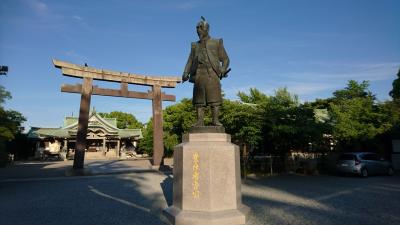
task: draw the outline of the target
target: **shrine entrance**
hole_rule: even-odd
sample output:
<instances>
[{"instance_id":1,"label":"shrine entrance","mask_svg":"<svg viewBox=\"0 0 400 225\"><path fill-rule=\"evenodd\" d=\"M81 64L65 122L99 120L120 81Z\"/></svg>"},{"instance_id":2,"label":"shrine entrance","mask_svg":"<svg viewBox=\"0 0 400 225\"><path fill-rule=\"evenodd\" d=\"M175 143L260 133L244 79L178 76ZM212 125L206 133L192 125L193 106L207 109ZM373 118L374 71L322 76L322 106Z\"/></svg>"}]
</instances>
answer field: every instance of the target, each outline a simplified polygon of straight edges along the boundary
<instances>
[{"instance_id":1,"label":"shrine entrance","mask_svg":"<svg viewBox=\"0 0 400 225\"><path fill-rule=\"evenodd\" d=\"M74 77L83 78L83 84L72 85L68 84L63 84L61 88L61 92L77 93L81 93L81 98L79 116L78 129L76 138L75 153L73 169L83 169L84 165L85 148L87 148L87 138L89 114L91 95L97 95L119 97L145 99L152 100L153 122L153 153L152 166L157 169L160 167L164 151L163 138L163 134L162 101L175 101L175 96L166 94L161 92L161 88L175 88L176 84L182 82L180 77L151 76L97 69L92 67L82 66L58 60L52 60L55 67L61 69L63 75ZM93 80L107 81L120 83L120 89L113 89L101 88L92 85ZM151 91L145 92L128 91L128 84L151 86Z\"/></svg>"}]
</instances>

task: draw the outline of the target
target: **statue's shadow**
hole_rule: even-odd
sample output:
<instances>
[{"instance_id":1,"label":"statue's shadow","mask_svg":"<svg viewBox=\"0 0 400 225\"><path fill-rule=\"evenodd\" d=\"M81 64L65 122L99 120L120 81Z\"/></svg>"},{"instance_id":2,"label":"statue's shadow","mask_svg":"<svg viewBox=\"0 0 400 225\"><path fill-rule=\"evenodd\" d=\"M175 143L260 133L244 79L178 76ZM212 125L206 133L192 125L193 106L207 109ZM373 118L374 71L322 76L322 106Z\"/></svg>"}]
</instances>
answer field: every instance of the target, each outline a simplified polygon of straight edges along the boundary
<instances>
[{"instance_id":1,"label":"statue's shadow","mask_svg":"<svg viewBox=\"0 0 400 225\"><path fill-rule=\"evenodd\" d=\"M161 188L163 192L164 197L167 203L168 207L173 205L173 177L171 172L166 172L165 175L167 176L160 184Z\"/></svg>"}]
</instances>

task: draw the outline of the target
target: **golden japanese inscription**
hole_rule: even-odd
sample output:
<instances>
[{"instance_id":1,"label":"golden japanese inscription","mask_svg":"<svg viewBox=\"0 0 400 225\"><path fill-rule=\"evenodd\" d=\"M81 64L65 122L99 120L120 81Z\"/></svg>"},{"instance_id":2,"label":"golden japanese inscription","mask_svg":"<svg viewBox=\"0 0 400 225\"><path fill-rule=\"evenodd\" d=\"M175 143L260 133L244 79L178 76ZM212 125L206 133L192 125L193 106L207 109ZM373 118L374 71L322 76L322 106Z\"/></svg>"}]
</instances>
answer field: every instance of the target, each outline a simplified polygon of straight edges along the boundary
<instances>
[{"instance_id":1,"label":"golden japanese inscription","mask_svg":"<svg viewBox=\"0 0 400 225\"><path fill-rule=\"evenodd\" d=\"M197 199L200 198L199 182L199 178L200 174L199 173L199 166L200 156L198 152L194 152L192 157L193 161L192 174L192 183L193 193L192 191L193 198Z\"/></svg>"}]
</instances>

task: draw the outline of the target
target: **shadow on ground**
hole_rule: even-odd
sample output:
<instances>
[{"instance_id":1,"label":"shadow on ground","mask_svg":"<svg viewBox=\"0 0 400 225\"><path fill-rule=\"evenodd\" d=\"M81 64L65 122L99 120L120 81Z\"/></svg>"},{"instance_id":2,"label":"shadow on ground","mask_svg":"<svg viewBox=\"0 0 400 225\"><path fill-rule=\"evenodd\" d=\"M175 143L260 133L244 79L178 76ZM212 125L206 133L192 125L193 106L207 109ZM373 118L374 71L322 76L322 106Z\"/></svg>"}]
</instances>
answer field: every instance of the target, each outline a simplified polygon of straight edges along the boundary
<instances>
[{"instance_id":1,"label":"shadow on ground","mask_svg":"<svg viewBox=\"0 0 400 225\"><path fill-rule=\"evenodd\" d=\"M0 168L0 180L14 179L33 178L38 178L59 177L64 176L67 169L72 167L72 161L60 162L62 161L31 161L21 162L17 161L14 165L9 165L4 168Z\"/></svg>"},{"instance_id":2,"label":"shadow on ground","mask_svg":"<svg viewBox=\"0 0 400 225\"><path fill-rule=\"evenodd\" d=\"M356 177L316 176L303 176L291 175L266 178L259 178L255 177L247 179L242 187L243 197L243 202L251 207L252 210L248 224L336 224L344 225L347 224L368 224L372 225L381 224L400 224L399 206L398 201L400 198L400 176L388 177L371 177L367 179L363 179Z\"/></svg>"},{"instance_id":3,"label":"shadow on ground","mask_svg":"<svg viewBox=\"0 0 400 225\"><path fill-rule=\"evenodd\" d=\"M49 176L62 174L70 165L66 164L51 168L48 163L17 165L7 170L13 170L14 176L3 176L0 182L0 209L0 215L3 225L30 224L34 225L51 224L72 225L77 224L110 224L157 225L168 224L162 214L162 210L168 206L166 202L171 201L172 191L172 177L161 172L137 171L133 173L75 177ZM91 166L97 166L115 170L132 169L122 163L111 162L91 162ZM15 178L26 178L30 175L34 175L33 171L48 174L45 178L43 174L23 179ZM23 175L16 173L30 171Z\"/></svg>"},{"instance_id":4,"label":"shadow on ground","mask_svg":"<svg viewBox=\"0 0 400 225\"><path fill-rule=\"evenodd\" d=\"M152 172L144 170L126 173L106 175L75 177L53 176L64 173L71 164L61 164L57 166L46 163L40 164L27 164L23 166L16 165L12 168L0 169L0 216L4 225L33 224L31 225L54 224L61 225L90 224L103 225L107 224L158 225L168 224L161 211L172 204L172 190L173 178L171 172ZM248 177L242 184L243 203L251 207L251 211L247 225L289 224L298 225L336 224L345 225L363 224L367 225L386 224L400 224L400 207L398 203L400 198L400 176L386 177L372 177L365 179L355 177L311 176L288 175L272 177ZM109 162L87 162L89 167L96 167L100 170L127 171L132 169L127 162L107 161ZM37 172L42 173L38 179L9 180L12 174L4 174L6 170L13 173L24 172L16 177L28 177L33 175ZM42 180L43 173L48 175Z\"/></svg>"}]
</instances>

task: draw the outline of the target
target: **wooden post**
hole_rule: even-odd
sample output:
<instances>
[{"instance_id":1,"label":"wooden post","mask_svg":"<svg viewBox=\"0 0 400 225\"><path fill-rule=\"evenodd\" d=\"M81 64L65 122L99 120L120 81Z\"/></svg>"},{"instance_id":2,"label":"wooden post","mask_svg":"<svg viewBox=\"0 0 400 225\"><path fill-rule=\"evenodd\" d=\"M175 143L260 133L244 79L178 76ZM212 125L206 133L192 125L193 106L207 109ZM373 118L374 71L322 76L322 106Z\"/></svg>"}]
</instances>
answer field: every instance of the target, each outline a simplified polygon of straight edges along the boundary
<instances>
[{"instance_id":1,"label":"wooden post","mask_svg":"<svg viewBox=\"0 0 400 225\"><path fill-rule=\"evenodd\" d=\"M243 160L243 167L242 165L243 171L243 176L246 181L247 177L247 153L248 155L247 151L247 147L246 143L243 143L243 152L242 156Z\"/></svg>"},{"instance_id":2,"label":"wooden post","mask_svg":"<svg viewBox=\"0 0 400 225\"><path fill-rule=\"evenodd\" d=\"M66 152L67 152L68 148L67 147L68 143L66 138L64 138L64 145L63 143L64 147L63 145L63 151Z\"/></svg>"},{"instance_id":3,"label":"wooden post","mask_svg":"<svg viewBox=\"0 0 400 225\"><path fill-rule=\"evenodd\" d=\"M92 89L92 78L83 77L83 82L81 96L80 108L78 128L76 141L74 161L73 165L73 169L83 169L84 165L84 160L86 144L86 138L88 126L89 113L91 97Z\"/></svg>"},{"instance_id":4,"label":"wooden post","mask_svg":"<svg viewBox=\"0 0 400 225\"><path fill-rule=\"evenodd\" d=\"M119 158L120 150L121 145L120 144L120 139L117 140L117 145L115 153L116 153L116 157Z\"/></svg>"},{"instance_id":5,"label":"wooden post","mask_svg":"<svg viewBox=\"0 0 400 225\"><path fill-rule=\"evenodd\" d=\"M152 164L153 168L157 168L158 169L160 167L164 151L163 140L163 126L162 109L161 90L161 86L159 85L154 85L152 88L153 94L153 98L152 100L153 106L153 157Z\"/></svg>"},{"instance_id":6,"label":"wooden post","mask_svg":"<svg viewBox=\"0 0 400 225\"><path fill-rule=\"evenodd\" d=\"M40 148L40 141L37 141L36 143L35 158L41 159L42 157L42 155L39 150Z\"/></svg>"}]
</instances>

